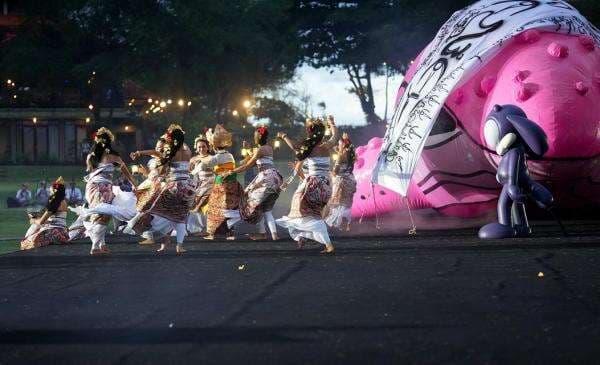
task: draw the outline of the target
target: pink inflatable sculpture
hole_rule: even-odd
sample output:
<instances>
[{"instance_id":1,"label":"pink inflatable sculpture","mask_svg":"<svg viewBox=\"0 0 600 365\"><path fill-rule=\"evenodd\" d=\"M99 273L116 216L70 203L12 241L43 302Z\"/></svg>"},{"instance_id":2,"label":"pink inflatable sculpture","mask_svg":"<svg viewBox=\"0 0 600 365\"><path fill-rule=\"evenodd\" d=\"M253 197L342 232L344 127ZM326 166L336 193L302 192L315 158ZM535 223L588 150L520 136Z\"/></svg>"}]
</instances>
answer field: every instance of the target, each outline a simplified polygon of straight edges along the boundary
<instances>
[{"instance_id":1,"label":"pink inflatable sculpture","mask_svg":"<svg viewBox=\"0 0 600 365\"><path fill-rule=\"evenodd\" d=\"M528 30L505 42L500 52L471 78L451 92L433 128L411 181L406 198L379 186L371 184L371 173L382 143L381 138L372 138L368 145L357 148L357 160L355 166L357 189L352 210L354 217L371 217L405 209L407 203L411 209L433 208L445 216L472 217L495 210L500 187L495 178L496 169L499 158L494 151L486 148L482 132L486 115L494 105L514 104L524 110L527 115L543 128L548 137L549 149L543 159L527 162L533 179L539 181L550 189L561 208L571 208L600 203L600 50L592 37ZM405 82L410 82L419 60L419 55L405 76ZM398 92L397 103L404 91L403 85Z\"/></svg>"}]
</instances>

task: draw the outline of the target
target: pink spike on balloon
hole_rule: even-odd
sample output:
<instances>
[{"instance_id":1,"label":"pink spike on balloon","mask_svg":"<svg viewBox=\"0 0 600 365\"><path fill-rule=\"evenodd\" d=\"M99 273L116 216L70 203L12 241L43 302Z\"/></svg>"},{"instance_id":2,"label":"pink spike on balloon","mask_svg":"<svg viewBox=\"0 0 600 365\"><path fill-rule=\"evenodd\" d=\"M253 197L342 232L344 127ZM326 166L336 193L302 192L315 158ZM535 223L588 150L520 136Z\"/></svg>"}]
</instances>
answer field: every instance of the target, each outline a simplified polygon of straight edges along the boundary
<instances>
[{"instance_id":1,"label":"pink spike on balloon","mask_svg":"<svg viewBox=\"0 0 600 365\"><path fill-rule=\"evenodd\" d=\"M379 149L381 146L383 142L382 138L376 137L374 137L370 139L367 145L369 149Z\"/></svg>"},{"instance_id":2,"label":"pink spike on balloon","mask_svg":"<svg viewBox=\"0 0 600 365\"><path fill-rule=\"evenodd\" d=\"M515 95L516 99L520 102L523 102L527 100L533 95L535 91L533 87L529 85L525 84L522 84L517 87Z\"/></svg>"},{"instance_id":3,"label":"pink spike on balloon","mask_svg":"<svg viewBox=\"0 0 600 365\"><path fill-rule=\"evenodd\" d=\"M523 33L518 34L516 38L519 42L526 43L531 43L529 44L536 42L540 39L540 32L537 30L533 29L522 32Z\"/></svg>"},{"instance_id":4,"label":"pink spike on balloon","mask_svg":"<svg viewBox=\"0 0 600 365\"><path fill-rule=\"evenodd\" d=\"M529 76L529 72L528 71L524 71L518 70L520 71L516 71L513 77L513 81L516 83L521 83Z\"/></svg>"},{"instance_id":5,"label":"pink spike on balloon","mask_svg":"<svg viewBox=\"0 0 600 365\"><path fill-rule=\"evenodd\" d=\"M355 169L361 169L364 165L365 161L364 159L359 157L359 158L356 159L354 166Z\"/></svg>"},{"instance_id":6,"label":"pink spike on balloon","mask_svg":"<svg viewBox=\"0 0 600 365\"><path fill-rule=\"evenodd\" d=\"M463 103L464 99L464 92L461 90L459 90L455 92L454 102L456 105L460 105Z\"/></svg>"},{"instance_id":7,"label":"pink spike on balloon","mask_svg":"<svg viewBox=\"0 0 600 365\"><path fill-rule=\"evenodd\" d=\"M548 54L552 56L553 57L560 58L564 58L568 56L569 52L569 51L568 47L555 42L553 42L548 46L547 50Z\"/></svg>"},{"instance_id":8,"label":"pink spike on balloon","mask_svg":"<svg viewBox=\"0 0 600 365\"><path fill-rule=\"evenodd\" d=\"M355 151L358 156L362 155L365 152L366 148L365 146L361 146L357 147Z\"/></svg>"},{"instance_id":9,"label":"pink spike on balloon","mask_svg":"<svg viewBox=\"0 0 600 365\"><path fill-rule=\"evenodd\" d=\"M595 42L594 38L588 35L580 35L578 38L580 43L583 47L589 51L593 51L595 48Z\"/></svg>"},{"instance_id":10,"label":"pink spike on balloon","mask_svg":"<svg viewBox=\"0 0 600 365\"><path fill-rule=\"evenodd\" d=\"M587 94L589 90L588 86L583 82L581 81L575 83L575 89L577 90L578 94L582 95L582 96Z\"/></svg>"},{"instance_id":11,"label":"pink spike on balloon","mask_svg":"<svg viewBox=\"0 0 600 365\"><path fill-rule=\"evenodd\" d=\"M489 95L489 94L492 90L497 80L498 79L494 76L490 75L485 75L480 83L481 92L482 91L485 95Z\"/></svg>"}]
</instances>

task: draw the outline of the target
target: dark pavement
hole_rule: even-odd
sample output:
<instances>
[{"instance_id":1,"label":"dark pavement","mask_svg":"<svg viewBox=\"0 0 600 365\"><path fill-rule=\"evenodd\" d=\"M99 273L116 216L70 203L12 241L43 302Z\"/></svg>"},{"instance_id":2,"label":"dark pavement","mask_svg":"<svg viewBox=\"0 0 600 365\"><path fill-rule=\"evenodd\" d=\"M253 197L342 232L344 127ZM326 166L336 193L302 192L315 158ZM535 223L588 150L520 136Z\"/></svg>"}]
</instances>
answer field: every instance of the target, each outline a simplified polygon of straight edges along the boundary
<instances>
[{"instance_id":1,"label":"dark pavement","mask_svg":"<svg viewBox=\"0 0 600 365\"><path fill-rule=\"evenodd\" d=\"M247 241L210 243L194 239L187 246L189 252L182 256L153 254L154 247L125 243L111 244L111 257L88 257L89 244L72 244L0 256L0 363L148 363L152 364L213 363L261 364L372 363L597 363L600 350L600 222L569 222L570 237L563 237L552 223L538 225L533 238L484 242L477 240L475 229L429 232L420 231L417 236L373 237L337 237L335 256L321 257L315 245L298 252L290 241L256 243Z\"/></svg>"}]
</instances>

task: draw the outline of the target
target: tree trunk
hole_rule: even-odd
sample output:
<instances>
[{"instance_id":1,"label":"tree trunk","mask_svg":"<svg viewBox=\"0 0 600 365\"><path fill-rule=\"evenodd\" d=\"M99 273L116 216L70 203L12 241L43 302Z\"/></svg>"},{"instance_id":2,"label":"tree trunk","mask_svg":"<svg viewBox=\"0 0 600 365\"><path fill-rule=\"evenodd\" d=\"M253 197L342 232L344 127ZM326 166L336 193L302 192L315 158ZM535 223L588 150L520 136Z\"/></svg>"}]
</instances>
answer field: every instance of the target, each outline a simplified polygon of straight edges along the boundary
<instances>
[{"instance_id":1,"label":"tree trunk","mask_svg":"<svg viewBox=\"0 0 600 365\"><path fill-rule=\"evenodd\" d=\"M371 80L371 70L369 66L357 65L351 64L353 65L346 65L346 70L353 85L353 91L358 97L367 122L369 124L376 124L381 122L381 118L375 113L375 105Z\"/></svg>"}]
</instances>

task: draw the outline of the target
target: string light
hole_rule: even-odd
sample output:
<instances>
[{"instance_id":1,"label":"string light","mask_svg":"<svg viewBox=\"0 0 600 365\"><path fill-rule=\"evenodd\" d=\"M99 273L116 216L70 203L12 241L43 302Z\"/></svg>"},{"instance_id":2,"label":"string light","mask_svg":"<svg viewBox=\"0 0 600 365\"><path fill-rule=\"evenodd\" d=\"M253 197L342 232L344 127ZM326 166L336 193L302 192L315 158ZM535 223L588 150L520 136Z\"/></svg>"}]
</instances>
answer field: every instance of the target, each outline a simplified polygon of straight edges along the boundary
<instances>
[{"instance_id":1,"label":"string light","mask_svg":"<svg viewBox=\"0 0 600 365\"><path fill-rule=\"evenodd\" d=\"M13 95L13 99L17 99L17 95L15 95L17 94Z\"/></svg>"},{"instance_id":2,"label":"string light","mask_svg":"<svg viewBox=\"0 0 600 365\"><path fill-rule=\"evenodd\" d=\"M154 101L152 100L154 99L151 98L147 99L148 104L149 103L152 103Z\"/></svg>"},{"instance_id":3,"label":"string light","mask_svg":"<svg viewBox=\"0 0 600 365\"><path fill-rule=\"evenodd\" d=\"M192 102L190 101L188 101L187 106L191 106Z\"/></svg>"},{"instance_id":4,"label":"string light","mask_svg":"<svg viewBox=\"0 0 600 365\"><path fill-rule=\"evenodd\" d=\"M168 99L167 102L167 104L172 104L172 99Z\"/></svg>"},{"instance_id":5,"label":"string light","mask_svg":"<svg viewBox=\"0 0 600 365\"><path fill-rule=\"evenodd\" d=\"M93 110L94 108L95 107L91 104L89 104L88 107L89 110Z\"/></svg>"},{"instance_id":6,"label":"string light","mask_svg":"<svg viewBox=\"0 0 600 365\"><path fill-rule=\"evenodd\" d=\"M274 148L279 148L280 146L280 142L279 140L275 140L274 143Z\"/></svg>"},{"instance_id":7,"label":"string light","mask_svg":"<svg viewBox=\"0 0 600 365\"><path fill-rule=\"evenodd\" d=\"M243 102L243 106L246 108L250 108L251 104L252 103L248 100L246 100Z\"/></svg>"},{"instance_id":8,"label":"string light","mask_svg":"<svg viewBox=\"0 0 600 365\"><path fill-rule=\"evenodd\" d=\"M10 84L8 85L12 84L12 80L10 79L8 79L7 82L7 84Z\"/></svg>"},{"instance_id":9,"label":"string light","mask_svg":"<svg viewBox=\"0 0 600 365\"><path fill-rule=\"evenodd\" d=\"M161 109L162 108L166 107L167 103L165 101L161 101L159 105L160 105Z\"/></svg>"},{"instance_id":10,"label":"string light","mask_svg":"<svg viewBox=\"0 0 600 365\"><path fill-rule=\"evenodd\" d=\"M90 117L86 117L85 120L86 123L88 123L92 120L91 119Z\"/></svg>"},{"instance_id":11,"label":"string light","mask_svg":"<svg viewBox=\"0 0 600 365\"><path fill-rule=\"evenodd\" d=\"M36 124L37 122L37 118L35 117L33 117L33 123Z\"/></svg>"},{"instance_id":12,"label":"string light","mask_svg":"<svg viewBox=\"0 0 600 365\"><path fill-rule=\"evenodd\" d=\"M178 101L178 105L180 106L184 106L184 101L183 99L179 99Z\"/></svg>"},{"instance_id":13,"label":"string light","mask_svg":"<svg viewBox=\"0 0 600 365\"><path fill-rule=\"evenodd\" d=\"M129 127L130 128L127 124L124 128L125 131L129 131Z\"/></svg>"},{"instance_id":14,"label":"string light","mask_svg":"<svg viewBox=\"0 0 600 365\"><path fill-rule=\"evenodd\" d=\"M237 110L233 110L232 114L234 115L232 116L238 116L239 114Z\"/></svg>"}]
</instances>

